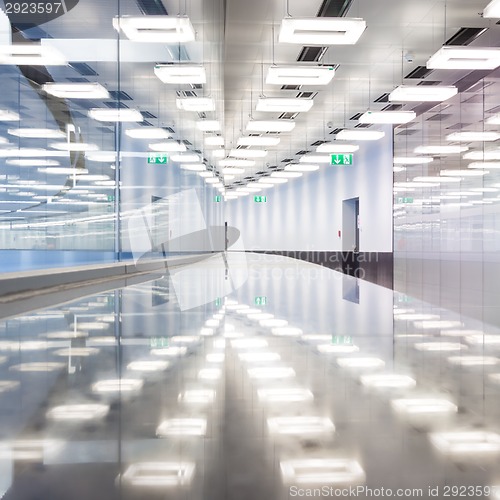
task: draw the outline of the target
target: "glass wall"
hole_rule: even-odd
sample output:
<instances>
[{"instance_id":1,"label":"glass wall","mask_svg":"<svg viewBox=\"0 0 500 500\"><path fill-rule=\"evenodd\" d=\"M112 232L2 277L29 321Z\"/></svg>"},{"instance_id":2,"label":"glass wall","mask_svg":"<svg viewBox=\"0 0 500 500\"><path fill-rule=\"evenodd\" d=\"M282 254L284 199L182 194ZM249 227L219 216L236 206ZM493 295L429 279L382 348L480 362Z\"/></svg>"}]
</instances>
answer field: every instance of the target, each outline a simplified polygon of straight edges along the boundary
<instances>
[{"instance_id":1,"label":"glass wall","mask_svg":"<svg viewBox=\"0 0 500 500\"><path fill-rule=\"evenodd\" d=\"M223 120L218 65L221 36L219 3L204 2L203 9L174 6L170 12L161 2L126 0L103 2L91 0L46 1L28 5L27 11L19 4L0 1L0 174L0 249L3 265L0 271L142 257L162 257L181 252L212 251L216 245L207 235L213 225L223 225L218 173L212 167L211 151L205 151L201 121ZM203 79L172 77L171 68L181 66L204 75ZM154 29L149 24L157 15L170 16L173 29ZM203 97L211 101L206 110L185 106L186 98ZM207 232L194 240L185 238L195 231Z\"/></svg>"}]
</instances>

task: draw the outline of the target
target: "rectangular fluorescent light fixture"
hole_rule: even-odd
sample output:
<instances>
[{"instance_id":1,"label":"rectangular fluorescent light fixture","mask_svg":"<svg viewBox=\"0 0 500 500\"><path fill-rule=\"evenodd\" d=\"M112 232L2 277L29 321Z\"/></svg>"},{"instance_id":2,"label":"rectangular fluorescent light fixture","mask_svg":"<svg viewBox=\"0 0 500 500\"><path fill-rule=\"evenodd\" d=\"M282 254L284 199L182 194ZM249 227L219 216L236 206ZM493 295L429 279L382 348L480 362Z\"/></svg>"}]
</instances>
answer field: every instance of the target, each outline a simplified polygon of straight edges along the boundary
<instances>
[{"instance_id":1,"label":"rectangular fluorescent light fixture","mask_svg":"<svg viewBox=\"0 0 500 500\"><path fill-rule=\"evenodd\" d=\"M142 42L165 43L181 43L190 42L195 40L195 31L188 17L181 16L148 15L139 17L128 16L118 17L113 19L113 27L117 30L121 29L128 39L133 41Z\"/></svg>"},{"instance_id":2,"label":"rectangular fluorescent light fixture","mask_svg":"<svg viewBox=\"0 0 500 500\"><path fill-rule=\"evenodd\" d=\"M336 140L344 140L365 141L369 141L378 140L384 137L385 133L381 131L376 131L356 129L344 129L339 132L336 136Z\"/></svg>"},{"instance_id":3,"label":"rectangular fluorescent light fixture","mask_svg":"<svg viewBox=\"0 0 500 500\"><path fill-rule=\"evenodd\" d=\"M469 335L465 337L465 341L469 344L477 346L486 345L496 346L500 345L500 335L482 334L475 334L473 335Z\"/></svg>"},{"instance_id":4,"label":"rectangular fluorescent light fixture","mask_svg":"<svg viewBox=\"0 0 500 500\"><path fill-rule=\"evenodd\" d=\"M465 432L445 432L431 433L429 436L432 444L441 452L448 455L473 455L496 454L500 453L500 435L492 432L482 431L467 431Z\"/></svg>"},{"instance_id":5,"label":"rectangular fluorescent light fixture","mask_svg":"<svg viewBox=\"0 0 500 500\"><path fill-rule=\"evenodd\" d=\"M94 108L88 111L89 117L97 121L106 122L142 122L144 119L142 115L138 110L134 109L114 109Z\"/></svg>"},{"instance_id":6,"label":"rectangular fluorescent light fixture","mask_svg":"<svg viewBox=\"0 0 500 500\"><path fill-rule=\"evenodd\" d=\"M228 175L237 175L245 172L246 171L242 168L232 167L227 167L223 168L223 173L225 176Z\"/></svg>"},{"instance_id":7,"label":"rectangular fluorescent light fixture","mask_svg":"<svg viewBox=\"0 0 500 500\"><path fill-rule=\"evenodd\" d=\"M500 1L498 0L491 0L485 8L484 8L482 16L484 18L500 18Z\"/></svg>"},{"instance_id":8,"label":"rectangular fluorescent light fixture","mask_svg":"<svg viewBox=\"0 0 500 500\"><path fill-rule=\"evenodd\" d=\"M200 112L215 111L215 104L212 98L202 97L190 97L188 98L176 98L176 104L177 108L185 111Z\"/></svg>"},{"instance_id":9,"label":"rectangular fluorescent light fixture","mask_svg":"<svg viewBox=\"0 0 500 500\"><path fill-rule=\"evenodd\" d=\"M246 130L254 132L288 132L292 131L295 127L295 122L288 120L250 120L247 125Z\"/></svg>"},{"instance_id":10,"label":"rectangular fluorescent light fixture","mask_svg":"<svg viewBox=\"0 0 500 500\"><path fill-rule=\"evenodd\" d=\"M273 352L243 352L238 354L240 360L244 362L253 363L263 363L279 361L281 360L281 356L277 353Z\"/></svg>"},{"instance_id":11,"label":"rectangular fluorescent light fixture","mask_svg":"<svg viewBox=\"0 0 500 500\"><path fill-rule=\"evenodd\" d=\"M463 159L477 160L480 161L496 160L500 160L500 150L494 150L492 151L470 151L463 155Z\"/></svg>"},{"instance_id":12,"label":"rectangular fluorescent light fixture","mask_svg":"<svg viewBox=\"0 0 500 500\"><path fill-rule=\"evenodd\" d=\"M62 54L54 48L50 46L31 43L24 43L22 44L0 45L0 65L15 65L38 66L66 65L67 62Z\"/></svg>"},{"instance_id":13,"label":"rectangular fluorescent light fixture","mask_svg":"<svg viewBox=\"0 0 500 500\"><path fill-rule=\"evenodd\" d=\"M255 166L256 162L254 160L240 159L234 159L228 158L219 161L219 166L224 167L251 167Z\"/></svg>"},{"instance_id":14,"label":"rectangular fluorescent light fixture","mask_svg":"<svg viewBox=\"0 0 500 500\"><path fill-rule=\"evenodd\" d=\"M207 423L206 419L198 418L176 418L163 421L156 430L156 435L159 437L192 436L205 436L207 428Z\"/></svg>"},{"instance_id":15,"label":"rectangular fluorescent light fixture","mask_svg":"<svg viewBox=\"0 0 500 500\"><path fill-rule=\"evenodd\" d=\"M201 172L206 170L206 167L204 163L182 163L180 166L181 169L191 171L197 172Z\"/></svg>"},{"instance_id":16,"label":"rectangular fluorescent light fixture","mask_svg":"<svg viewBox=\"0 0 500 500\"><path fill-rule=\"evenodd\" d=\"M259 98L256 107L256 111L263 112L289 112L293 113L298 112L306 112L310 110L315 102L311 99L287 98Z\"/></svg>"},{"instance_id":17,"label":"rectangular fluorescent light fixture","mask_svg":"<svg viewBox=\"0 0 500 500\"><path fill-rule=\"evenodd\" d=\"M168 361L159 360L145 360L143 361L133 361L127 365L127 369L133 371L150 372L163 371L167 369L169 365Z\"/></svg>"},{"instance_id":18,"label":"rectangular fluorescent light fixture","mask_svg":"<svg viewBox=\"0 0 500 500\"><path fill-rule=\"evenodd\" d=\"M500 359L495 357L487 356L464 355L462 356L452 356L447 359L449 363L454 365L470 367L477 366L492 366L496 365L500 363Z\"/></svg>"},{"instance_id":19,"label":"rectangular fluorescent light fixture","mask_svg":"<svg viewBox=\"0 0 500 500\"><path fill-rule=\"evenodd\" d=\"M456 405L446 399L436 398L425 398L420 398L395 399L391 401L392 408L398 413L405 415L427 415L450 414L457 413L458 409Z\"/></svg>"},{"instance_id":20,"label":"rectangular fluorescent light fixture","mask_svg":"<svg viewBox=\"0 0 500 500\"><path fill-rule=\"evenodd\" d=\"M394 157L393 160L394 165L411 165L426 164L431 162L435 159L431 157Z\"/></svg>"},{"instance_id":21,"label":"rectangular fluorescent light fixture","mask_svg":"<svg viewBox=\"0 0 500 500\"><path fill-rule=\"evenodd\" d=\"M285 171L288 172L307 172L316 171L320 169L319 165L313 164L307 164L305 163L300 165L292 164L285 166Z\"/></svg>"},{"instance_id":22,"label":"rectangular fluorescent light fixture","mask_svg":"<svg viewBox=\"0 0 500 500\"><path fill-rule=\"evenodd\" d=\"M416 381L412 378L406 375L388 374L376 374L372 375L364 375L359 378L363 386L374 388L391 389L408 389L416 386Z\"/></svg>"},{"instance_id":23,"label":"rectangular fluorescent light fixture","mask_svg":"<svg viewBox=\"0 0 500 500\"><path fill-rule=\"evenodd\" d=\"M196 122L196 125L197 129L206 132L215 132L220 130L221 128L220 122L217 120L200 120Z\"/></svg>"},{"instance_id":24,"label":"rectangular fluorescent light fixture","mask_svg":"<svg viewBox=\"0 0 500 500\"><path fill-rule=\"evenodd\" d=\"M217 380L221 377L222 371L218 368L208 368L206 369L201 369L198 373L198 379L202 380L206 380L213 381Z\"/></svg>"},{"instance_id":25,"label":"rectangular fluorescent light fixture","mask_svg":"<svg viewBox=\"0 0 500 500\"><path fill-rule=\"evenodd\" d=\"M188 153L186 154L174 154L170 156L171 161L178 162L190 163L199 162L201 157L197 154L192 154Z\"/></svg>"},{"instance_id":26,"label":"rectangular fluorescent light fixture","mask_svg":"<svg viewBox=\"0 0 500 500\"><path fill-rule=\"evenodd\" d=\"M48 83L42 85L42 90L48 94L61 99L108 99L110 95L106 88L101 85L102 84L89 82L90 83Z\"/></svg>"},{"instance_id":27,"label":"rectangular fluorescent light fixture","mask_svg":"<svg viewBox=\"0 0 500 500\"><path fill-rule=\"evenodd\" d=\"M8 370L23 372L49 372L56 371L65 367L66 365L65 363L53 362L28 362L10 366Z\"/></svg>"},{"instance_id":28,"label":"rectangular fluorescent light fixture","mask_svg":"<svg viewBox=\"0 0 500 500\"><path fill-rule=\"evenodd\" d=\"M335 68L331 66L271 66L268 71L266 80L266 84L281 85L328 85L335 75Z\"/></svg>"},{"instance_id":29,"label":"rectangular fluorescent light fixture","mask_svg":"<svg viewBox=\"0 0 500 500\"><path fill-rule=\"evenodd\" d=\"M83 143L77 142L56 142L50 144L50 148L51 147L58 150L67 151L77 151L82 152L91 151L95 151L99 149L96 144Z\"/></svg>"},{"instance_id":30,"label":"rectangular fluorescent light fixture","mask_svg":"<svg viewBox=\"0 0 500 500\"><path fill-rule=\"evenodd\" d=\"M127 484L138 487L148 487L161 488L167 487L171 488L181 486L190 485L194 474L195 464L188 462L144 462L131 465L128 468L122 475L122 480Z\"/></svg>"},{"instance_id":31,"label":"rectangular fluorescent light fixture","mask_svg":"<svg viewBox=\"0 0 500 500\"><path fill-rule=\"evenodd\" d=\"M302 176L304 174L301 172L280 171L278 172L273 172L270 177L277 178L297 178Z\"/></svg>"},{"instance_id":32,"label":"rectangular fluorescent light fixture","mask_svg":"<svg viewBox=\"0 0 500 500\"><path fill-rule=\"evenodd\" d=\"M9 110L2 109L4 110L0 110L0 122L3 121L19 121L21 116L17 113Z\"/></svg>"},{"instance_id":33,"label":"rectangular fluorescent light fixture","mask_svg":"<svg viewBox=\"0 0 500 500\"><path fill-rule=\"evenodd\" d=\"M223 353L218 353L214 352L216 353L210 353L206 355L206 361L210 363L220 363L224 362L225 358L225 354Z\"/></svg>"},{"instance_id":34,"label":"rectangular fluorescent light fixture","mask_svg":"<svg viewBox=\"0 0 500 500\"><path fill-rule=\"evenodd\" d=\"M243 339L235 339L231 341L231 346L235 349L245 349L264 348L269 346L267 340L259 338L245 338Z\"/></svg>"},{"instance_id":35,"label":"rectangular fluorescent light fixture","mask_svg":"<svg viewBox=\"0 0 500 500\"><path fill-rule=\"evenodd\" d=\"M471 177L478 176L483 176L489 173L488 171L482 170L453 170L449 169L451 170L442 170L440 173L441 176Z\"/></svg>"},{"instance_id":36,"label":"rectangular fluorescent light fixture","mask_svg":"<svg viewBox=\"0 0 500 500\"><path fill-rule=\"evenodd\" d=\"M268 428L271 434L278 434L302 436L305 435L316 435L326 433L331 433L335 431L335 427L331 419L325 417L307 416L295 416L291 417L276 417L267 419Z\"/></svg>"},{"instance_id":37,"label":"rectangular fluorescent light fixture","mask_svg":"<svg viewBox=\"0 0 500 500\"><path fill-rule=\"evenodd\" d=\"M216 392L211 389L193 389L185 391L178 396L178 401L181 402L191 404L207 404L211 403L215 400Z\"/></svg>"},{"instance_id":38,"label":"rectangular fluorescent light fixture","mask_svg":"<svg viewBox=\"0 0 500 500\"><path fill-rule=\"evenodd\" d=\"M405 124L415 119L417 114L413 111L366 111L359 119L359 123L374 124Z\"/></svg>"},{"instance_id":39,"label":"rectangular fluorescent light fixture","mask_svg":"<svg viewBox=\"0 0 500 500\"><path fill-rule=\"evenodd\" d=\"M258 146L262 147L271 146L277 146L280 142L280 138L276 137L268 137L252 136L247 137L243 137L238 139L237 146Z\"/></svg>"},{"instance_id":40,"label":"rectangular fluorescent light fixture","mask_svg":"<svg viewBox=\"0 0 500 500\"><path fill-rule=\"evenodd\" d=\"M149 352L153 355L160 356L176 357L183 356L186 354L187 350L188 349L184 346L171 346L164 348L153 349Z\"/></svg>"},{"instance_id":41,"label":"rectangular fluorescent light fixture","mask_svg":"<svg viewBox=\"0 0 500 500\"><path fill-rule=\"evenodd\" d=\"M447 135L446 138L447 141L455 141L472 142L476 141L485 142L496 141L500 138L500 134L496 132L466 132L457 132Z\"/></svg>"},{"instance_id":42,"label":"rectangular fluorescent light fixture","mask_svg":"<svg viewBox=\"0 0 500 500\"><path fill-rule=\"evenodd\" d=\"M49 410L46 415L50 420L65 421L74 421L91 420L103 418L109 413L109 405L101 404L73 404L71 405L67 405L57 406Z\"/></svg>"},{"instance_id":43,"label":"rectangular fluorescent light fixture","mask_svg":"<svg viewBox=\"0 0 500 500\"><path fill-rule=\"evenodd\" d=\"M316 153L353 153L359 150L359 146L355 145L343 144L326 143L319 145L316 149Z\"/></svg>"},{"instance_id":44,"label":"rectangular fluorescent light fixture","mask_svg":"<svg viewBox=\"0 0 500 500\"><path fill-rule=\"evenodd\" d=\"M330 164L331 162L331 156L329 155L304 155L299 158L299 163L311 163Z\"/></svg>"},{"instance_id":45,"label":"rectangular fluorescent light fixture","mask_svg":"<svg viewBox=\"0 0 500 500\"><path fill-rule=\"evenodd\" d=\"M167 139L171 136L168 131L162 128L152 127L140 127L138 128L133 128L125 130L125 134L129 137L136 139Z\"/></svg>"},{"instance_id":46,"label":"rectangular fluorescent light fixture","mask_svg":"<svg viewBox=\"0 0 500 500\"><path fill-rule=\"evenodd\" d=\"M454 154L459 154L468 150L468 147L464 146L454 145L445 145L441 146L435 145L437 146L420 146L414 149L414 153L417 154L443 155Z\"/></svg>"},{"instance_id":47,"label":"rectangular fluorescent light fixture","mask_svg":"<svg viewBox=\"0 0 500 500\"><path fill-rule=\"evenodd\" d=\"M455 86L411 86L401 85L392 91L389 95L389 101L404 102L442 102L456 95L459 92Z\"/></svg>"},{"instance_id":48,"label":"rectangular fluorescent light fixture","mask_svg":"<svg viewBox=\"0 0 500 500\"><path fill-rule=\"evenodd\" d=\"M116 379L102 380L97 382L92 385L92 392L99 393L129 392L137 391L141 389L143 385L143 380L139 379Z\"/></svg>"},{"instance_id":49,"label":"rectangular fluorescent light fixture","mask_svg":"<svg viewBox=\"0 0 500 500\"><path fill-rule=\"evenodd\" d=\"M206 137L204 141L206 146L224 146L224 138L220 136L213 136L211 137Z\"/></svg>"},{"instance_id":50,"label":"rectangular fluorescent light fixture","mask_svg":"<svg viewBox=\"0 0 500 500\"><path fill-rule=\"evenodd\" d=\"M381 359L372 357L342 357L337 359L337 363L340 367L350 369L376 369L385 367L385 362Z\"/></svg>"},{"instance_id":51,"label":"rectangular fluorescent light fixture","mask_svg":"<svg viewBox=\"0 0 500 500\"><path fill-rule=\"evenodd\" d=\"M67 135L62 131L58 129L38 128L15 128L13 129L8 129L8 134L11 135L24 138L63 138Z\"/></svg>"},{"instance_id":52,"label":"rectangular fluorescent light fixture","mask_svg":"<svg viewBox=\"0 0 500 500\"><path fill-rule=\"evenodd\" d=\"M181 63L182 64L159 64L154 67L154 73L163 83L170 84L206 84L206 72L204 66L200 65L185 64Z\"/></svg>"},{"instance_id":53,"label":"rectangular fluorescent light fixture","mask_svg":"<svg viewBox=\"0 0 500 500\"><path fill-rule=\"evenodd\" d=\"M311 459L301 459L282 461L280 466L284 482L288 484L340 484L345 485L362 483L365 479L365 473L357 461L346 459L336 459L315 458Z\"/></svg>"},{"instance_id":54,"label":"rectangular fluorescent light fixture","mask_svg":"<svg viewBox=\"0 0 500 500\"><path fill-rule=\"evenodd\" d=\"M420 343L415 343L414 348L420 351L431 352L444 352L459 351L467 349L468 347L458 342L424 342Z\"/></svg>"},{"instance_id":55,"label":"rectangular fluorescent light fixture","mask_svg":"<svg viewBox=\"0 0 500 500\"><path fill-rule=\"evenodd\" d=\"M265 380L272 379L277 379L290 378L295 377L296 374L294 369L290 367L263 367L261 368L252 368L248 369L248 374L251 379Z\"/></svg>"},{"instance_id":56,"label":"rectangular fluorescent light fixture","mask_svg":"<svg viewBox=\"0 0 500 500\"><path fill-rule=\"evenodd\" d=\"M279 43L288 43L299 44L307 46L316 45L322 46L333 45L352 45L356 43L366 29L366 22L362 19L356 18L334 17L294 18L287 17L282 20L279 37Z\"/></svg>"},{"instance_id":57,"label":"rectangular fluorescent light fixture","mask_svg":"<svg viewBox=\"0 0 500 500\"><path fill-rule=\"evenodd\" d=\"M267 156L268 152L265 150L240 149L239 149L231 149L229 155L230 156L238 158L262 158L266 156Z\"/></svg>"},{"instance_id":58,"label":"rectangular fluorescent light fixture","mask_svg":"<svg viewBox=\"0 0 500 500\"><path fill-rule=\"evenodd\" d=\"M325 344L317 345L317 349L320 353L331 354L344 354L351 353L360 351L358 346L352 345L345 345Z\"/></svg>"},{"instance_id":59,"label":"rectangular fluorescent light fixture","mask_svg":"<svg viewBox=\"0 0 500 500\"><path fill-rule=\"evenodd\" d=\"M284 387L282 388L268 388L258 389L257 393L259 401L266 403L282 403L299 402L312 401L314 398L313 393L307 389L296 387Z\"/></svg>"},{"instance_id":60,"label":"rectangular fluorescent light fixture","mask_svg":"<svg viewBox=\"0 0 500 500\"><path fill-rule=\"evenodd\" d=\"M176 141L167 141L160 143L153 143L148 146L151 150L161 152L185 152L187 149L184 143Z\"/></svg>"},{"instance_id":61,"label":"rectangular fluorescent light fixture","mask_svg":"<svg viewBox=\"0 0 500 500\"><path fill-rule=\"evenodd\" d=\"M454 69L477 70L492 70L500 66L500 48L488 47L458 46L442 46L428 61L426 67L429 69Z\"/></svg>"}]
</instances>

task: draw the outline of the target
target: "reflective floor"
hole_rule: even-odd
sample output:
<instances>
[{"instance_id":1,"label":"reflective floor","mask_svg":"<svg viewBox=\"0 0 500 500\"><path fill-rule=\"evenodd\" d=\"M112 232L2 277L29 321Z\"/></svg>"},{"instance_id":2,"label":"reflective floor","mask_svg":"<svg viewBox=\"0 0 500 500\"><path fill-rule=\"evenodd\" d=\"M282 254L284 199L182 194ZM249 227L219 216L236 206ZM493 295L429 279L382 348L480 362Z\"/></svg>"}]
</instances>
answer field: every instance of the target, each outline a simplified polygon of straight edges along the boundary
<instances>
[{"instance_id":1,"label":"reflective floor","mask_svg":"<svg viewBox=\"0 0 500 500\"><path fill-rule=\"evenodd\" d=\"M47 499L277 499L314 496L351 498L442 498L447 497L500 498L494 487L500 484L500 331L338 272L282 257L241 255L223 261L218 257L137 285L5 320L0 323L0 496L6 500Z\"/></svg>"}]
</instances>

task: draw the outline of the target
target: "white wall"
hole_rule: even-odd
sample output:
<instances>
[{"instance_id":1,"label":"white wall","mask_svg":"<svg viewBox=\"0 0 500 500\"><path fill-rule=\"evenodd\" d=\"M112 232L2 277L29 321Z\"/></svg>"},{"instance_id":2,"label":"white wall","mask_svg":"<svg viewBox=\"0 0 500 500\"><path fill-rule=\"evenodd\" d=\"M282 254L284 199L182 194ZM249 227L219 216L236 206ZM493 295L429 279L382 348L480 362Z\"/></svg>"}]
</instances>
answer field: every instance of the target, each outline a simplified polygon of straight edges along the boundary
<instances>
[{"instance_id":1,"label":"white wall","mask_svg":"<svg viewBox=\"0 0 500 500\"><path fill-rule=\"evenodd\" d=\"M337 232L342 229L342 200L359 197L360 227L360 252L392 252L392 127L386 127L386 137L378 141L359 142L360 148L354 155L354 165L337 167L326 165L321 166L319 171L307 173L302 177L259 193L267 195L267 203L255 203L252 195L226 202L226 217L229 224L240 229L247 250L277 250L342 251L342 241Z\"/></svg>"}]
</instances>

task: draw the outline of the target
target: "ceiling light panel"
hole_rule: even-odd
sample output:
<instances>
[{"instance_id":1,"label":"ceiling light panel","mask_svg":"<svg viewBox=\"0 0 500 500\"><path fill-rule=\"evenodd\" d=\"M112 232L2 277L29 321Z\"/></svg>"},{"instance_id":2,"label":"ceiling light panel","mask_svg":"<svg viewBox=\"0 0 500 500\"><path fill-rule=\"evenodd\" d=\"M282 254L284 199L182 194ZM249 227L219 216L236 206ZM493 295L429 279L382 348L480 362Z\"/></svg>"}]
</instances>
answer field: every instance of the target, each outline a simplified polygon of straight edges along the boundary
<instances>
[{"instance_id":1,"label":"ceiling light panel","mask_svg":"<svg viewBox=\"0 0 500 500\"><path fill-rule=\"evenodd\" d=\"M268 71L266 80L266 84L283 85L305 85L309 86L318 85L327 85L333 78L335 74L335 70L334 67L328 66L309 67L295 66L271 66Z\"/></svg>"},{"instance_id":2,"label":"ceiling light panel","mask_svg":"<svg viewBox=\"0 0 500 500\"><path fill-rule=\"evenodd\" d=\"M247 125L246 131L259 132L288 132L292 131L295 127L295 122L287 120L250 120Z\"/></svg>"},{"instance_id":3,"label":"ceiling light panel","mask_svg":"<svg viewBox=\"0 0 500 500\"><path fill-rule=\"evenodd\" d=\"M266 156L267 156L268 152L264 150L239 149L232 149L229 154L229 156L240 158L262 158Z\"/></svg>"},{"instance_id":4,"label":"ceiling light panel","mask_svg":"<svg viewBox=\"0 0 500 500\"><path fill-rule=\"evenodd\" d=\"M320 145L316 148L316 152L321 153L353 153L359 150L359 146L339 143L338 144L330 143L325 143Z\"/></svg>"},{"instance_id":5,"label":"ceiling light panel","mask_svg":"<svg viewBox=\"0 0 500 500\"><path fill-rule=\"evenodd\" d=\"M186 111L200 112L215 111L215 104L213 99L204 97L190 97L188 98L180 98L176 99L176 105L178 109Z\"/></svg>"},{"instance_id":6,"label":"ceiling light panel","mask_svg":"<svg viewBox=\"0 0 500 500\"><path fill-rule=\"evenodd\" d=\"M106 88L98 83L48 83L42 85L42 90L48 94L58 98L65 99L108 99L110 95Z\"/></svg>"},{"instance_id":7,"label":"ceiling light panel","mask_svg":"<svg viewBox=\"0 0 500 500\"><path fill-rule=\"evenodd\" d=\"M206 84L206 72L204 66L200 65L180 64L164 64L162 65L156 65L154 69L155 74L164 84Z\"/></svg>"},{"instance_id":8,"label":"ceiling light panel","mask_svg":"<svg viewBox=\"0 0 500 500\"><path fill-rule=\"evenodd\" d=\"M366 28L366 23L363 19L338 17L293 18L287 17L282 20L279 38L279 43L288 43L299 44L307 46L316 45L322 46L331 45L351 45L357 42Z\"/></svg>"},{"instance_id":9,"label":"ceiling light panel","mask_svg":"<svg viewBox=\"0 0 500 500\"><path fill-rule=\"evenodd\" d=\"M205 132L216 132L220 130L221 128L220 122L216 120L200 120L196 122L196 128Z\"/></svg>"},{"instance_id":10,"label":"ceiling light panel","mask_svg":"<svg viewBox=\"0 0 500 500\"><path fill-rule=\"evenodd\" d=\"M148 146L151 150L161 152L183 152L187 150L186 146L182 143L177 141L167 141L160 143L153 143Z\"/></svg>"},{"instance_id":11,"label":"ceiling light panel","mask_svg":"<svg viewBox=\"0 0 500 500\"><path fill-rule=\"evenodd\" d=\"M276 137L268 137L252 136L247 137L243 137L238 139L237 146L258 146L262 147L271 146L277 146L280 142L280 138Z\"/></svg>"},{"instance_id":12,"label":"ceiling light panel","mask_svg":"<svg viewBox=\"0 0 500 500\"><path fill-rule=\"evenodd\" d=\"M51 46L28 43L20 44L0 45L0 65L15 65L38 66L66 65L67 62L62 54Z\"/></svg>"},{"instance_id":13,"label":"ceiling light panel","mask_svg":"<svg viewBox=\"0 0 500 500\"><path fill-rule=\"evenodd\" d=\"M117 30L121 29L128 39L139 42L168 43L183 43L195 40L195 31L188 17L176 16L150 15L137 17L127 16L113 19L113 27Z\"/></svg>"},{"instance_id":14,"label":"ceiling light panel","mask_svg":"<svg viewBox=\"0 0 500 500\"><path fill-rule=\"evenodd\" d=\"M3 121L19 121L20 117L18 113L9 110L1 109L0 110L0 122Z\"/></svg>"},{"instance_id":15,"label":"ceiling light panel","mask_svg":"<svg viewBox=\"0 0 500 500\"><path fill-rule=\"evenodd\" d=\"M409 86L401 85L392 91L389 95L389 101L404 102L442 102L456 95L458 92L457 88L453 86Z\"/></svg>"},{"instance_id":16,"label":"ceiling light panel","mask_svg":"<svg viewBox=\"0 0 500 500\"><path fill-rule=\"evenodd\" d=\"M483 142L487 142L496 141L500 138L500 134L496 132L481 132L465 131L463 132L457 132L447 135L446 138L447 141L453 141L472 142L476 141Z\"/></svg>"},{"instance_id":17,"label":"ceiling light panel","mask_svg":"<svg viewBox=\"0 0 500 500\"><path fill-rule=\"evenodd\" d=\"M128 129L124 132L127 136L135 139L166 139L170 137L170 134L165 129L153 127L141 127L137 128Z\"/></svg>"},{"instance_id":18,"label":"ceiling light panel","mask_svg":"<svg viewBox=\"0 0 500 500\"><path fill-rule=\"evenodd\" d=\"M414 149L414 154L433 154L437 155L458 154L467 151L469 147L463 146L452 146L454 145L446 146L441 146L435 145L437 146L420 146Z\"/></svg>"},{"instance_id":19,"label":"ceiling light panel","mask_svg":"<svg viewBox=\"0 0 500 500\"><path fill-rule=\"evenodd\" d=\"M366 111L359 119L359 123L378 124L405 124L415 119L417 114L413 111Z\"/></svg>"},{"instance_id":20,"label":"ceiling light panel","mask_svg":"<svg viewBox=\"0 0 500 500\"><path fill-rule=\"evenodd\" d=\"M13 129L8 129L8 134L19 137L28 138L63 138L67 135L62 131L57 129L39 128L17 128Z\"/></svg>"},{"instance_id":21,"label":"ceiling light panel","mask_svg":"<svg viewBox=\"0 0 500 500\"><path fill-rule=\"evenodd\" d=\"M127 109L114 109L94 108L88 111L89 117L97 121L108 122L142 122L144 119L142 115L138 110L126 108Z\"/></svg>"},{"instance_id":22,"label":"ceiling light panel","mask_svg":"<svg viewBox=\"0 0 500 500\"><path fill-rule=\"evenodd\" d=\"M312 99L284 98L259 98L256 108L257 111L264 112L306 112L311 109L314 103Z\"/></svg>"},{"instance_id":23,"label":"ceiling light panel","mask_svg":"<svg viewBox=\"0 0 500 500\"><path fill-rule=\"evenodd\" d=\"M427 61L427 69L457 69L480 70L492 70L500 66L500 48L488 47L458 46L443 46Z\"/></svg>"},{"instance_id":24,"label":"ceiling light panel","mask_svg":"<svg viewBox=\"0 0 500 500\"><path fill-rule=\"evenodd\" d=\"M385 133L381 131L364 130L356 129L348 130L350 129L344 129L339 132L336 136L336 140L343 140L366 141L379 140L385 136Z\"/></svg>"}]
</instances>

